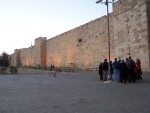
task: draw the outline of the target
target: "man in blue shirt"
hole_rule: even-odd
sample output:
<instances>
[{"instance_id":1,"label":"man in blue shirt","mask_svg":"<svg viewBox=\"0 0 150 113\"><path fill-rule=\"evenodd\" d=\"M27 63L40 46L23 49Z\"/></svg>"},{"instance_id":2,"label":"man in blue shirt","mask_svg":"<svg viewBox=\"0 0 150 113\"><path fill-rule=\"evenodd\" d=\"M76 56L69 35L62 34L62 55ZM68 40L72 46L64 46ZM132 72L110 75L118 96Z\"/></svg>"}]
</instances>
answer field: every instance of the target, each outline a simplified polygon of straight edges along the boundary
<instances>
[{"instance_id":1,"label":"man in blue shirt","mask_svg":"<svg viewBox=\"0 0 150 113\"><path fill-rule=\"evenodd\" d=\"M116 57L115 60L113 63L114 74L114 78L115 82L119 82L119 64L120 66L119 60L118 62Z\"/></svg>"}]
</instances>

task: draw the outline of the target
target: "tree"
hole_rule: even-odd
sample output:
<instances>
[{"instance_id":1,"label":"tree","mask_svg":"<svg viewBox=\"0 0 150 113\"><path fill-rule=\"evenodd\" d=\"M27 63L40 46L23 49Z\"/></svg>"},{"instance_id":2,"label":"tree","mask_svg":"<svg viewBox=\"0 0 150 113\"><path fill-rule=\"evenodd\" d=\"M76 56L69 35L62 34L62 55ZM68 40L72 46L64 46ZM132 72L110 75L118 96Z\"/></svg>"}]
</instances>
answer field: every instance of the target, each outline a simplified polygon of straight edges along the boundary
<instances>
[{"instance_id":1,"label":"tree","mask_svg":"<svg viewBox=\"0 0 150 113\"><path fill-rule=\"evenodd\" d=\"M9 65L9 55L5 52L3 52L0 56L0 66L4 67L8 67Z\"/></svg>"}]
</instances>

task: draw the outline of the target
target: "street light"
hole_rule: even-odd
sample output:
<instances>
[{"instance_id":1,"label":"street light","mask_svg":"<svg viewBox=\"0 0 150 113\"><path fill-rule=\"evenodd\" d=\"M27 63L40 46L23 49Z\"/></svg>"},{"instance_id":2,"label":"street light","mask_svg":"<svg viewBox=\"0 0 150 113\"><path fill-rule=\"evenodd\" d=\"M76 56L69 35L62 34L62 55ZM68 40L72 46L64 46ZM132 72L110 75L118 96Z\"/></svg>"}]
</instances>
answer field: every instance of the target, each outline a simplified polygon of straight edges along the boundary
<instances>
[{"instance_id":1,"label":"street light","mask_svg":"<svg viewBox=\"0 0 150 113\"><path fill-rule=\"evenodd\" d=\"M96 1L97 5L99 3L105 4L107 7L107 18L108 32L108 49L109 61L108 62L109 66L108 75L108 79L111 79L111 75L110 64L110 37L109 24L109 3L112 3L116 0L110 0L112 1L106 0L104 3L103 0L98 0Z\"/></svg>"}]
</instances>

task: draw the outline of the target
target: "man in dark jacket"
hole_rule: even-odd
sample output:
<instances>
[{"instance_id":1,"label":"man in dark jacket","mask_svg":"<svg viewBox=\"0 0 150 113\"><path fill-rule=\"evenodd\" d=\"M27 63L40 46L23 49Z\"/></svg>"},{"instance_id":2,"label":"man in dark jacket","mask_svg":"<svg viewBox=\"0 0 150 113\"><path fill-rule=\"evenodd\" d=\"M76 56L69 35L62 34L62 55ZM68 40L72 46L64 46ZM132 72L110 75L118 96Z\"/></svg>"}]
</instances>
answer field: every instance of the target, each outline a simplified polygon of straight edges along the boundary
<instances>
[{"instance_id":1,"label":"man in dark jacket","mask_svg":"<svg viewBox=\"0 0 150 113\"><path fill-rule=\"evenodd\" d=\"M128 69L126 64L123 59L122 62L120 64L120 82L123 83L123 82L126 83L127 77L127 73Z\"/></svg>"},{"instance_id":2,"label":"man in dark jacket","mask_svg":"<svg viewBox=\"0 0 150 113\"><path fill-rule=\"evenodd\" d=\"M103 63L101 62L99 66L99 72L100 80L103 80Z\"/></svg>"},{"instance_id":3,"label":"man in dark jacket","mask_svg":"<svg viewBox=\"0 0 150 113\"><path fill-rule=\"evenodd\" d=\"M106 81L107 80L108 72L108 63L106 58L103 63L103 80Z\"/></svg>"},{"instance_id":4,"label":"man in dark jacket","mask_svg":"<svg viewBox=\"0 0 150 113\"><path fill-rule=\"evenodd\" d=\"M129 59L127 63L128 71L129 76L128 74L129 78L128 76L129 79L129 82L136 82L136 78L135 67L136 67L135 63L130 56Z\"/></svg>"}]
</instances>

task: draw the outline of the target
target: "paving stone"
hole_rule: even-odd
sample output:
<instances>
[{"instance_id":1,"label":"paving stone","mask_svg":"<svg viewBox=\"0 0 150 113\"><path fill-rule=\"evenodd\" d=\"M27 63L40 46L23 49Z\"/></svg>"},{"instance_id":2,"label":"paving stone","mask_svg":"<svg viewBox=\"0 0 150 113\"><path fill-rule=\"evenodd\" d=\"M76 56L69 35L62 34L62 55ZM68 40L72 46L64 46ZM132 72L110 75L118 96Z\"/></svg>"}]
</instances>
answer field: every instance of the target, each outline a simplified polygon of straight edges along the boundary
<instances>
[{"instance_id":1,"label":"paving stone","mask_svg":"<svg viewBox=\"0 0 150 113\"><path fill-rule=\"evenodd\" d=\"M98 72L82 72L78 73L57 73L56 77L53 77L46 74L41 74L19 75L0 75L0 113L150 113L150 106L149 108L150 102L150 73L144 73L142 81L137 81L137 83L129 83L125 84L117 83L113 83L109 82L105 83L99 80Z\"/></svg>"}]
</instances>

